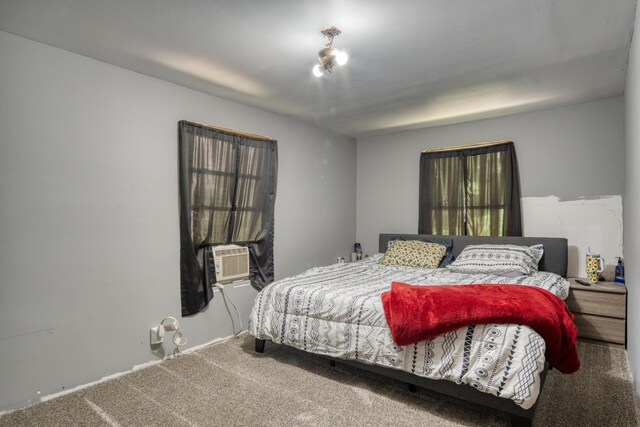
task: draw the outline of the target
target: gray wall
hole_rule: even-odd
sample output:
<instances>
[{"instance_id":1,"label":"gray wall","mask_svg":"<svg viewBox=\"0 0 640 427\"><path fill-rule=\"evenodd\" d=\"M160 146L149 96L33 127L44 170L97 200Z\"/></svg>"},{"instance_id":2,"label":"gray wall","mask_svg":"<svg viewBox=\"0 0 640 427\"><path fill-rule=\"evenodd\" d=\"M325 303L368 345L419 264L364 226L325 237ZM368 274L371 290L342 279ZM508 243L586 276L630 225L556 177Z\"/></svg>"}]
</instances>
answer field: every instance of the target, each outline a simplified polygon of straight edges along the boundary
<instances>
[{"instance_id":1,"label":"gray wall","mask_svg":"<svg viewBox=\"0 0 640 427\"><path fill-rule=\"evenodd\" d=\"M416 233L418 224L419 153L425 149L507 139L515 140L519 164L523 197L556 195L566 200L607 195L622 195L624 187L624 104L622 96L592 102L454 125L436 127L360 139L357 143L357 240L362 243L365 253L377 252L377 235L382 232Z\"/></svg>"},{"instance_id":2,"label":"gray wall","mask_svg":"<svg viewBox=\"0 0 640 427\"><path fill-rule=\"evenodd\" d=\"M106 376L161 357L163 352L151 353L148 329L167 315L180 315L177 162L177 121L187 119L271 136L279 141L279 170L276 208L275 265L277 278L301 272L309 266L328 264L350 252L355 238L355 141L270 113L220 99L41 44L0 32L0 311L0 410L24 405L43 396ZM219 294L206 312L180 321L190 347L232 334L230 318ZM246 321L256 292L248 286L231 291ZM163 350L172 351L167 342Z\"/></svg>"},{"instance_id":3,"label":"gray wall","mask_svg":"<svg viewBox=\"0 0 640 427\"><path fill-rule=\"evenodd\" d=\"M627 328L628 354L636 387L636 397L640 403L640 254L640 227L637 222L640 217L640 124L639 120L640 110L640 25L636 11L634 35L631 45L625 92L625 121L626 135L625 158L624 230L625 276L628 293L628 311Z\"/></svg>"}]
</instances>

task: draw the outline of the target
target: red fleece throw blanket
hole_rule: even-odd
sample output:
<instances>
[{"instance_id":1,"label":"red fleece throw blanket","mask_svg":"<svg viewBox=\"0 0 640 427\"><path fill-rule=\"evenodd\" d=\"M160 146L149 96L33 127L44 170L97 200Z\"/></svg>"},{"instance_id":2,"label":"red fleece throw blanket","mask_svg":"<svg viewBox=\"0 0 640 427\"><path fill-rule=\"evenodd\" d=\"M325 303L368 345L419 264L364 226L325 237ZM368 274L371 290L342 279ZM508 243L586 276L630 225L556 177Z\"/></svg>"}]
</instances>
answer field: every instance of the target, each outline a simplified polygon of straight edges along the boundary
<instances>
[{"instance_id":1,"label":"red fleece throw blanket","mask_svg":"<svg viewBox=\"0 0 640 427\"><path fill-rule=\"evenodd\" d=\"M543 337L546 343L546 359L562 373L573 373L581 367L575 345L577 333L572 314L561 299L544 289L529 286L488 284L443 286L416 286L393 281L391 290L382 294L382 301L386 318L394 340L397 344L403 346L422 341L447 332L471 325L496 323L501 324L511 323L529 326Z\"/></svg>"}]
</instances>

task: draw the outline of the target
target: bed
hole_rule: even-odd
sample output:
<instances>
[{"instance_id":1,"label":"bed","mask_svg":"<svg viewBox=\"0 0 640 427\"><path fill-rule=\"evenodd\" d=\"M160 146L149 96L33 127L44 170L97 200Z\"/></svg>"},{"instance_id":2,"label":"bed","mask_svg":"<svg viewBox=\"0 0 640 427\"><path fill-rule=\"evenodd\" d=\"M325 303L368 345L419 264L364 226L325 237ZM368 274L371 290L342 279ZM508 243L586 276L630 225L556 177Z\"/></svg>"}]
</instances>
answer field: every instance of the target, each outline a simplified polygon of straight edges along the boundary
<instances>
[{"instance_id":1,"label":"bed","mask_svg":"<svg viewBox=\"0 0 640 427\"><path fill-rule=\"evenodd\" d=\"M490 324L465 327L404 347L395 344L385 318L380 296L388 290L393 280L414 284L466 284L475 283L512 284L540 287L564 300L568 295L569 285L565 278L567 265L567 240L560 238L442 236L399 234L380 234L379 239L379 253L386 251L389 241L420 239L452 239L452 254L457 257L466 246L480 244L544 245L544 253L538 264L538 272L532 275L509 277L486 274L464 274L441 269L428 269L381 265L381 253L358 262L313 268L299 275L279 280L258 293L250 318L249 332L256 338L256 351L263 351L266 340L325 356L406 382L413 387L418 386L510 413L513 425L530 425L535 411L535 406L549 367L545 360L545 342L532 328L516 324Z\"/></svg>"}]
</instances>

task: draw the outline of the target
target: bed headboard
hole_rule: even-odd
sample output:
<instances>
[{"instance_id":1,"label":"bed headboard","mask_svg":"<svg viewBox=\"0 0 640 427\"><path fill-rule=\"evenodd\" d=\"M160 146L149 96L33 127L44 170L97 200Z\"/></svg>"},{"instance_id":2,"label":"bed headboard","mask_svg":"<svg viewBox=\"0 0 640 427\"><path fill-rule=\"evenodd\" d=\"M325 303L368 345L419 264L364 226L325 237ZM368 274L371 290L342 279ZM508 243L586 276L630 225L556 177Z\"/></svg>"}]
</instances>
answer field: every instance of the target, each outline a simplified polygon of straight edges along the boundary
<instances>
[{"instance_id":1,"label":"bed headboard","mask_svg":"<svg viewBox=\"0 0 640 427\"><path fill-rule=\"evenodd\" d=\"M542 258L539 263L539 270L555 273L565 278L567 274L567 261L568 247L566 238L526 237L514 237L516 236L502 237L470 236L450 236L430 235L408 234L380 234L379 239L379 251L384 253L388 246L388 241L396 238L409 239L418 237L440 239L453 239L453 253L456 258L467 245L480 244L510 244L528 246L539 244L544 244L544 253Z\"/></svg>"}]
</instances>

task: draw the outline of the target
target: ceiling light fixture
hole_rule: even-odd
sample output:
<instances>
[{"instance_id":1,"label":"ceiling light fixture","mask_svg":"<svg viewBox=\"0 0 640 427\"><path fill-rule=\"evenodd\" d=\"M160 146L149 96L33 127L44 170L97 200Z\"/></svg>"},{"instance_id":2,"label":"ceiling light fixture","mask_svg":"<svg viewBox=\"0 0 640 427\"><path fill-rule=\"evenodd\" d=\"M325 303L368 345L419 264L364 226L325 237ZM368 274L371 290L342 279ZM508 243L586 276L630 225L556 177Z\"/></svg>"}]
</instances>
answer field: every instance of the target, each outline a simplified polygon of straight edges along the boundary
<instances>
[{"instance_id":1,"label":"ceiling light fixture","mask_svg":"<svg viewBox=\"0 0 640 427\"><path fill-rule=\"evenodd\" d=\"M337 65L343 65L347 63L348 59L348 55L343 51L332 47L332 44L335 37L341 34L341 30L335 27L331 27L320 32L329 39L325 47L318 52L318 59L319 63L314 66L312 70L314 76L321 77L326 72L331 73L334 66Z\"/></svg>"}]
</instances>

